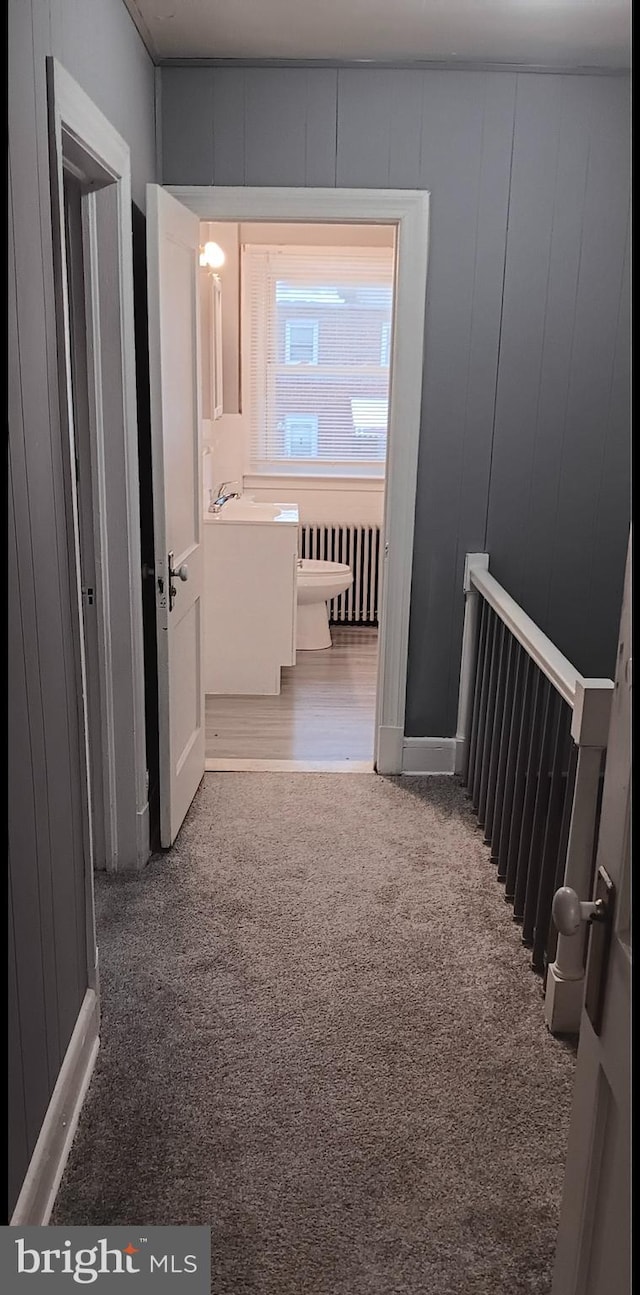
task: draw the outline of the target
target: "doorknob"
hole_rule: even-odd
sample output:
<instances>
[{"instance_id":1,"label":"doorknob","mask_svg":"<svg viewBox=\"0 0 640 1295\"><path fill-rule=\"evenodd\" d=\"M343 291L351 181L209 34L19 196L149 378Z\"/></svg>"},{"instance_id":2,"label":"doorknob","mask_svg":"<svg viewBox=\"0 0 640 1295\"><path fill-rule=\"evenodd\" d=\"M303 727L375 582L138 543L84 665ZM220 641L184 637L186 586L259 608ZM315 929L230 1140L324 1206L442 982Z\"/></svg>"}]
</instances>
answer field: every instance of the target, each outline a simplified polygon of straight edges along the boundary
<instances>
[{"instance_id":1,"label":"doorknob","mask_svg":"<svg viewBox=\"0 0 640 1295\"><path fill-rule=\"evenodd\" d=\"M580 901L576 891L567 886L557 889L552 902L552 913L555 924L559 932L567 937L577 934L582 922L603 921L606 917L606 905L602 899L586 902Z\"/></svg>"},{"instance_id":2,"label":"doorknob","mask_svg":"<svg viewBox=\"0 0 640 1295\"><path fill-rule=\"evenodd\" d=\"M181 564L181 566L174 570L170 560L169 571L169 575L171 579L178 578L185 583L188 579L188 568L187 564ZM171 560L174 555L170 555Z\"/></svg>"},{"instance_id":3,"label":"doorknob","mask_svg":"<svg viewBox=\"0 0 640 1295\"><path fill-rule=\"evenodd\" d=\"M179 568L175 569L173 567L174 556L173 552L169 552L167 560L168 564L169 582L169 610L173 610L173 603L176 596L176 589L172 581L177 578L184 582L188 580L188 568L186 564L182 564Z\"/></svg>"},{"instance_id":4,"label":"doorknob","mask_svg":"<svg viewBox=\"0 0 640 1295\"><path fill-rule=\"evenodd\" d=\"M558 930L564 936L576 936L583 922L587 922L591 929L585 979L584 1007L596 1034L600 1033L603 1015L609 954L614 912L615 888L604 867L600 865L597 872L594 901L582 902L573 888L564 886L556 891L552 904L552 916Z\"/></svg>"}]
</instances>

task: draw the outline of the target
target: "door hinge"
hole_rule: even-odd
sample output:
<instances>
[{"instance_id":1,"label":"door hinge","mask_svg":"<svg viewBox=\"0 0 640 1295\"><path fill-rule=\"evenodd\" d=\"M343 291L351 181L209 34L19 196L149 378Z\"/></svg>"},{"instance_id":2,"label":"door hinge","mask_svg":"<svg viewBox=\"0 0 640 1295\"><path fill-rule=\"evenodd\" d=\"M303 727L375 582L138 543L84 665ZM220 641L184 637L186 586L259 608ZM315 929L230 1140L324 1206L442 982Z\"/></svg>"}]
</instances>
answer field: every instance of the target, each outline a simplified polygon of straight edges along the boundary
<instances>
[{"instance_id":1,"label":"door hinge","mask_svg":"<svg viewBox=\"0 0 640 1295\"><path fill-rule=\"evenodd\" d=\"M94 587L82 587L81 591L83 600L86 604L92 606L94 603Z\"/></svg>"}]
</instances>

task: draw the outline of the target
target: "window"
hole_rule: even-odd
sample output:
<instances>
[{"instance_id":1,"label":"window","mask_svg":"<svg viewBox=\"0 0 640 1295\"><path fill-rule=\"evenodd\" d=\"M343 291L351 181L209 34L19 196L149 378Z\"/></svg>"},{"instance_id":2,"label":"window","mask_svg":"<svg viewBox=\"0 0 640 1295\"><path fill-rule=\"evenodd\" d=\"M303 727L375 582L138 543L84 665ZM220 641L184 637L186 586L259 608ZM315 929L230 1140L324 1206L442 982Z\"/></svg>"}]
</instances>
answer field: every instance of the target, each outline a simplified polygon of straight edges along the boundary
<instances>
[{"instance_id":1,"label":"window","mask_svg":"<svg viewBox=\"0 0 640 1295\"><path fill-rule=\"evenodd\" d=\"M303 363L318 365L318 321L287 319L285 326L285 363L290 365Z\"/></svg>"},{"instance_id":2,"label":"window","mask_svg":"<svg viewBox=\"0 0 640 1295\"><path fill-rule=\"evenodd\" d=\"M394 247L281 247L245 245L242 252L243 290L243 333L246 358L244 390L250 425L250 472L260 474L384 476L389 404L389 364L393 297Z\"/></svg>"},{"instance_id":3,"label":"window","mask_svg":"<svg viewBox=\"0 0 640 1295\"><path fill-rule=\"evenodd\" d=\"M318 431L318 417L311 415L302 415L290 414L285 416L285 451L288 457L298 458L303 457L314 457L317 453Z\"/></svg>"},{"instance_id":4,"label":"window","mask_svg":"<svg viewBox=\"0 0 640 1295\"><path fill-rule=\"evenodd\" d=\"M352 409L352 419L356 436L382 439L386 439L388 420L388 399L353 399L351 403Z\"/></svg>"}]
</instances>

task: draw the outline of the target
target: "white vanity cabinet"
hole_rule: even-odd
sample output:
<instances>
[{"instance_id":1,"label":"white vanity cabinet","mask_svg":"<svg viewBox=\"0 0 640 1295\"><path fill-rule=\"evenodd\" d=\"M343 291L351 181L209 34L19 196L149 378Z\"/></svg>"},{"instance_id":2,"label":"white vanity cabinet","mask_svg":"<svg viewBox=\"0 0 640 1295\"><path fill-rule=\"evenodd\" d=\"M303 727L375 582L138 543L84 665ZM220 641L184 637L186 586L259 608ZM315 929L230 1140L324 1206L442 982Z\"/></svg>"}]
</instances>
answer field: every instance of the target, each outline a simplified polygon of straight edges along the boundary
<instances>
[{"instance_id":1,"label":"white vanity cabinet","mask_svg":"<svg viewBox=\"0 0 640 1295\"><path fill-rule=\"evenodd\" d=\"M298 511L296 505L258 504L242 500L228 500L217 515L206 514L204 528L205 587L203 599L204 621L204 666L205 694L276 695L280 693L280 667L296 664L296 648Z\"/></svg>"}]
</instances>

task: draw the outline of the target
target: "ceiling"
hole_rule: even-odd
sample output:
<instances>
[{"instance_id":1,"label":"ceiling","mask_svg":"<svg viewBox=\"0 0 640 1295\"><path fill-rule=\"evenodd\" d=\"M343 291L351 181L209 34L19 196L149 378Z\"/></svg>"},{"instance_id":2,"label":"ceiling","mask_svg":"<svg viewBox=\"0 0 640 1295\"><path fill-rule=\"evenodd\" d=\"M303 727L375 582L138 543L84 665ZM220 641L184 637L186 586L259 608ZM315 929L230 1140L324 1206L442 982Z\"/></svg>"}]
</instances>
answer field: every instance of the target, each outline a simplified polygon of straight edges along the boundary
<instances>
[{"instance_id":1,"label":"ceiling","mask_svg":"<svg viewBox=\"0 0 640 1295\"><path fill-rule=\"evenodd\" d=\"M631 42L631 0L124 0L151 54L157 62L175 59L285 59L345 61L520 64L539 67L614 68L629 67Z\"/></svg>"}]
</instances>

